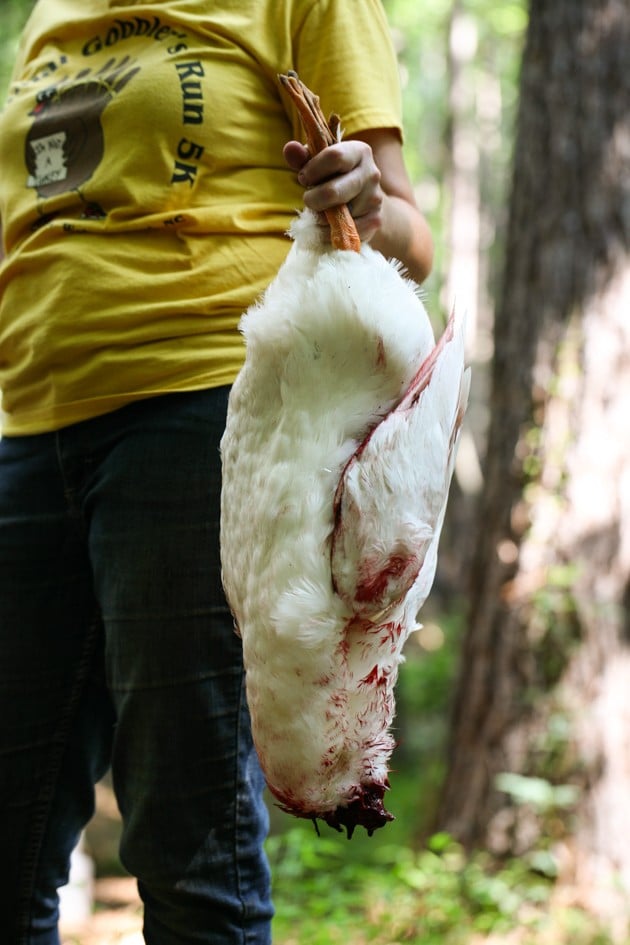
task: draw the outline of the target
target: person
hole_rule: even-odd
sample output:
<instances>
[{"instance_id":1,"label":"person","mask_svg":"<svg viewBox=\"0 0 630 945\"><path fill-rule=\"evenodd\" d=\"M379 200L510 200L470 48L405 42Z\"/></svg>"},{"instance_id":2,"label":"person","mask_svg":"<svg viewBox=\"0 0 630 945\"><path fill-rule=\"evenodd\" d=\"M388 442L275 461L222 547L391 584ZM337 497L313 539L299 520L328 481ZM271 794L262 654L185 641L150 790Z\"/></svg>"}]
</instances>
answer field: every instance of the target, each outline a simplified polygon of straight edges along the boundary
<instances>
[{"instance_id":1,"label":"person","mask_svg":"<svg viewBox=\"0 0 630 945\"><path fill-rule=\"evenodd\" d=\"M414 199L402 156L400 98L395 57L380 0L82 0L38 0L25 27L0 125L0 208L5 253L0 273L0 380L3 427L0 457L0 939L6 945L58 945L58 887L67 880L69 856L94 807L94 785L110 766L122 818L121 861L139 883L147 945L261 945L270 941L270 879L262 844L268 827L262 779L250 736L240 643L221 589L219 554L220 443L230 387L245 357L238 320L273 278L290 247L285 232L302 201L316 211L348 201L362 239L401 261L418 281L431 269L431 236ZM325 110L340 112L347 137L315 157L301 143L297 116L275 77L291 68L320 96Z\"/></svg>"}]
</instances>

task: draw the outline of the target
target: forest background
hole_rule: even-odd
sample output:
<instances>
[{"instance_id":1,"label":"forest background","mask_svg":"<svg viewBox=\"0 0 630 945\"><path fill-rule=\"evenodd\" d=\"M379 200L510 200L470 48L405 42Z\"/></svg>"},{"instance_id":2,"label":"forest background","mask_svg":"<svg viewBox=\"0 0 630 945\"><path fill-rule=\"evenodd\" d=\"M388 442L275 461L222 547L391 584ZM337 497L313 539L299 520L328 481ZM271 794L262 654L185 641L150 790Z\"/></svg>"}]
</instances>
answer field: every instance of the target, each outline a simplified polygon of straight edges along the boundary
<instances>
[{"instance_id":1,"label":"forest background","mask_svg":"<svg viewBox=\"0 0 630 945\"><path fill-rule=\"evenodd\" d=\"M435 268L424 289L437 332L454 300L467 310L467 350L475 381L458 459L434 592L423 614L424 627L408 643L399 682L395 764L389 805L398 819L372 838L343 839L290 821L273 808L269 853L274 869L277 910L275 938L279 945L403 945L508 945L604 945L630 942L630 783L630 551L630 446L627 434L630 412L630 192L629 69L630 7L622 0L384 0L399 58L405 108L405 154L419 204L430 221L437 249ZM116 854L118 815L106 782L98 787L99 810L85 841L101 878L122 873ZM0 13L0 88L4 94L17 39L32 0L4 0ZM121 919L108 938L79 935L80 944L127 941Z\"/></svg>"}]
</instances>

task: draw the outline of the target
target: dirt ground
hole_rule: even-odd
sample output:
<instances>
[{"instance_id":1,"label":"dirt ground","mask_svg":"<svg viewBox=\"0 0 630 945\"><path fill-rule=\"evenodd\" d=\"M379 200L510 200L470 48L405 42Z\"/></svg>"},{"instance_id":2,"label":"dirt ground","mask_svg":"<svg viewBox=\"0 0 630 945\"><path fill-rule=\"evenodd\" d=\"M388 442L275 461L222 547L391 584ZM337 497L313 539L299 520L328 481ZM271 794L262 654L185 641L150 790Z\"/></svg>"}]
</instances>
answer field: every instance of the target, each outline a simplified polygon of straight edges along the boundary
<instances>
[{"instance_id":1,"label":"dirt ground","mask_svg":"<svg viewBox=\"0 0 630 945\"><path fill-rule=\"evenodd\" d=\"M137 892L135 880L127 877L113 877L96 880L94 884L94 911L87 920L67 920L61 924L62 945L144 945L141 932L142 920L141 904Z\"/></svg>"},{"instance_id":2,"label":"dirt ground","mask_svg":"<svg viewBox=\"0 0 630 945\"><path fill-rule=\"evenodd\" d=\"M64 903L62 890L62 919L60 926L62 945L145 945L141 934L142 910L135 879L124 875L118 860L118 849L121 827L119 814L109 779L107 778L96 787L96 813L86 832L83 845L90 871L97 873L95 880L90 874L80 878L79 894ZM89 890L91 895L84 895Z\"/></svg>"}]
</instances>

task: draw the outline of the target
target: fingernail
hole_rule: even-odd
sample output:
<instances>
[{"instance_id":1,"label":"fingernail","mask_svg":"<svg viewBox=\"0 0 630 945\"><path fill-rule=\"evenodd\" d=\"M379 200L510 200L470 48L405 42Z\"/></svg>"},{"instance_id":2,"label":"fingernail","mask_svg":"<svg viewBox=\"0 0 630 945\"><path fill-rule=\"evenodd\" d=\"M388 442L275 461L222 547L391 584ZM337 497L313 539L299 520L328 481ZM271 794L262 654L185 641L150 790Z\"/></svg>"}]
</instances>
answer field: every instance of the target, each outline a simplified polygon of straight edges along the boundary
<instances>
[{"instance_id":1,"label":"fingernail","mask_svg":"<svg viewBox=\"0 0 630 945\"><path fill-rule=\"evenodd\" d=\"M302 185L304 185L306 179L304 174L301 170L298 174L298 182Z\"/></svg>"}]
</instances>

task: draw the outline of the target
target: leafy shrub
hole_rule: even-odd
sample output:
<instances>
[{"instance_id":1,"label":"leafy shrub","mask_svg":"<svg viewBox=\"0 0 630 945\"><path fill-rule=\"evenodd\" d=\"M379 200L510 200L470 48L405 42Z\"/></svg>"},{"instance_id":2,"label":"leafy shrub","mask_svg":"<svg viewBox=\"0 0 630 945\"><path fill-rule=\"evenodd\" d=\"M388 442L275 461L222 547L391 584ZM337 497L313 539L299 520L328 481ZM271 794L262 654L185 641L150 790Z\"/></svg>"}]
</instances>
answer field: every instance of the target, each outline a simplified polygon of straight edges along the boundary
<instances>
[{"instance_id":1,"label":"leafy shrub","mask_svg":"<svg viewBox=\"0 0 630 945\"><path fill-rule=\"evenodd\" d=\"M318 836L307 825L299 825L268 840L268 852L274 876L274 893L277 911L274 941L279 945L470 945L481 945L488 934L510 933L509 941L519 945L610 945L610 940L590 917L576 909L557 909L553 903L553 863L549 854L514 860L497 869L488 856L479 853L469 857L447 834L436 834L422 850L415 851L408 847L389 844L374 845L372 854L353 854L353 844L334 834Z\"/></svg>"}]
</instances>

